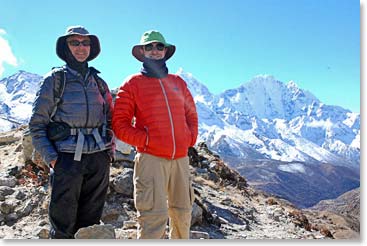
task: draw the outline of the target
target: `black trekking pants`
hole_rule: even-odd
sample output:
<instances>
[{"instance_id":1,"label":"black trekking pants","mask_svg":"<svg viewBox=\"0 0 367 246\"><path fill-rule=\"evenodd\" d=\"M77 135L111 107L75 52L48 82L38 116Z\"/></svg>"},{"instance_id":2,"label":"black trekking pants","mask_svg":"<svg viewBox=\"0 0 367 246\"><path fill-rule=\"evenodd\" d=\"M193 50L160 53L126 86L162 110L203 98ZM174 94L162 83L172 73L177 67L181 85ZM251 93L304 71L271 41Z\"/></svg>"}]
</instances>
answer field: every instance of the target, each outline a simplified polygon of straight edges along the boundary
<instances>
[{"instance_id":1,"label":"black trekking pants","mask_svg":"<svg viewBox=\"0 0 367 246\"><path fill-rule=\"evenodd\" d=\"M107 152L98 152L91 154L83 154L80 161L74 161L74 154L68 153L60 153L57 161L55 165L54 172L51 176L51 183L52 189L51 198L49 206L49 217L51 225L50 238L73 238L78 229L96 224L98 224L102 215L105 200L109 182L109 166L110 160Z\"/></svg>"}]
</instances>

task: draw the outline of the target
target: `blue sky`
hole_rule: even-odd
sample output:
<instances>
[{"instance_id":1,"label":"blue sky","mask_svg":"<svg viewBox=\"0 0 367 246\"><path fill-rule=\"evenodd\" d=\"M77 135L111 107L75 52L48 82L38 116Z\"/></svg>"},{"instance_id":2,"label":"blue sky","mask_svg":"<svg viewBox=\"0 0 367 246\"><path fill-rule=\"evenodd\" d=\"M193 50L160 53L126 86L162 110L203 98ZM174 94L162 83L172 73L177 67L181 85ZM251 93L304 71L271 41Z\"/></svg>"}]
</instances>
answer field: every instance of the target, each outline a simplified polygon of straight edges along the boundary
<instances>
[{"instance_id":1,"label":"blue sky","mask_svg":"<svg viewBox=\"0 0 367 246\"><path fill-rule=\"evenodd\" d=\"M143 32L152 29L160 30L166 37L166 41L175 44L177 48L175 55L167 63L170 72L175 73L181 67L207 86L211 92L217 94L227 89L235 88L261 74L268 74L283 82L295 81L300 88L310 91L323 102L330 105L338 105L356 112L360 112L360 0L184 0L137 1L121 0L57 1L0 0L0 79L22 70L43 75L53 67L64 64L56 55L55 50L56 39L65 32L66 26L78 24L84 25L89 31L99 37L102 48L101 54L89 64L102 71L101 75L112 89L118 87L128 75L139 72L141 65L131 54L131 47L138 43ZM11 48L7 52L3 47L7 45Z\"/></svg>"}]
</instances>

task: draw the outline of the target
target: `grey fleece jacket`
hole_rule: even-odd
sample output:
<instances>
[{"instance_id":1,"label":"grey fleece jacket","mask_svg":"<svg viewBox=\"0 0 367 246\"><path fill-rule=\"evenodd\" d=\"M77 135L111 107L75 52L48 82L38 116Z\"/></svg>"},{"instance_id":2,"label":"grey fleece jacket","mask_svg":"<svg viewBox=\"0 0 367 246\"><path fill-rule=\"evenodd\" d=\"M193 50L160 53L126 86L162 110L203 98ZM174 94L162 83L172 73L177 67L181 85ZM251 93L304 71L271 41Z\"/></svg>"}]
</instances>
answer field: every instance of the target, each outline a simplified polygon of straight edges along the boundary
<instances>
[{"instance_id":1,"label":"grey fleece jacket","mask_svg":"<svg viewBox=\"0 0 367 246\"><path fill-rule=\"evenodd\" d=\"M102 138L105 145L105 149L100 149L92 135L86 135L82 153L93 153L106 150L113 156L114 147L113 138L113 134L111 130L111 119L113 110L112 97L107 84L103 80L103 84L106 92L103 98L93 74L99 73L99 71L91 67L85 78L77 72L65 65L66 73L66 82L64 92L61 98L61 102L58 106L52 121L66 123L73 128L94 128L101 127L104 122L104 108L106 108L107 116L107 137ZM52 75L52 71L45 75L33 104L32 113L29 124L29 128L33 144L35 148L41 155L45 162L49 164L52 160L56 160L58 156L58 152L74 153L77 143L77 136L68 136L65 140L53 142L48 139L47 134L47 126L50 121L50 116L55 105L55 80Z\"/></svg>"}]
</instances>

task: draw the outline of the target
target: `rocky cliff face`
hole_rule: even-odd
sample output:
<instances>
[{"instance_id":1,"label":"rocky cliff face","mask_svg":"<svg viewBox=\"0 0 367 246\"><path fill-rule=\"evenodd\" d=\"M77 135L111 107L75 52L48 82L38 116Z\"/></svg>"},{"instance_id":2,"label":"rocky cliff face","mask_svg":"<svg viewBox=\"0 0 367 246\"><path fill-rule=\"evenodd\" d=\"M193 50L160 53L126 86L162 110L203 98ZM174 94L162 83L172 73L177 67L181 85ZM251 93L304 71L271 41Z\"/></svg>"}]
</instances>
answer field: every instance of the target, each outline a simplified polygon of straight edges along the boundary
<instances>
[{"instance_id":1,"label":"rocky cliff face","mask_svg":"<svg viewBox=\"0 0 367 246\"><path fill-rule=\"evenodd\" d=\"M346 219L346 212L342 214L328 211L298 209L290 203L282 199L269 196L249 185L244 177L224 163L220 156L213 154L203 141L189 151L195 196L192 215L191 238L234 239L309 239L340 238L355 239L359 238L359 230ZM35 239L48 238L49 232L49 223L47 215L48 202L50 194L48 170L34 164L30 159L31 147L25 135L26 127L22 127L18 129L0 134L0 238L9 239ZM134 207L132 195L133 189L132 182L133 162L134 152L129 155L117 153L116 160L111 166L110 185L101 224L82 229L76 234L76 238L103 238L136 239L136 211Z\"/></svg>"}]
</instances>

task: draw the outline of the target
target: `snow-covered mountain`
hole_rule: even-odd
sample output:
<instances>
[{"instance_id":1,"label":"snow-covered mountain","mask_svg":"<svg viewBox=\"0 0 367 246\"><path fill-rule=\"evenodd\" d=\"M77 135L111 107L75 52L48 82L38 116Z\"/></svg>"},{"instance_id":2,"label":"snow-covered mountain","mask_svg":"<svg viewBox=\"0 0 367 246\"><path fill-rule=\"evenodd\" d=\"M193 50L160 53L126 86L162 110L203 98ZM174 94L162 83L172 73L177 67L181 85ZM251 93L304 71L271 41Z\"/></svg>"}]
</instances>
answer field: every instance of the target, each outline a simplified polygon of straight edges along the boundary
<instances>
[{"instance_id":1,"label":"snow-covered mountain","mask_svg":"<svg viewBox=\"0 0 367 246\"><path fill-rule=\"evenodd\" d=\"M325 105L309 92L299 88L294 81L286 83L277 80L273 77L262 75L256 77L237 88L227 90L217 95L212 94L204 84L200 82L191 74L180 69L177 73L187 82L188 86L194 97L199 115L199 141L205 141L211 150L218 153L229 165L235 168L251 182L263 190L285 198L302 207L312 206L321 200L334 198L347 191L359 187L360 141L360 115L338 106ZM0 131L5 131L18 125L13 122L26 123L31 113L31 107L42 76L21 71L13 76L0 80Z\"/></svg>"},{"instance_id":2,"label":"snow-covered mountain","mask_svg":"<svg viewBox=\"0 0 367 246\"><path fill-rule=\"evenodd\" d=\"M199 113L199 120L200 140L207 142L208 146L219 153L223 158L237 156L243 161L250 159L269 159L287 162L297 161L314 163L319 162L345 166L359 167L360 151L360 115L338 106L325 105L309 92L301 89L292 80L286 84L270 76L258 76L237 88L227 90L218 95L211 94L207 88L190 74L179 69L178 73L186 81L194 97Z\"/></svg>"},{"instance_id":3,"label":"snow-covered mountain","mask_svg":"<svg viewBox=\"0 0 367 246\"><path fill-rule=\"evenodd\" d=\"M294 81L283 83L270 76L258 76L237 88L227 90L218 95L212 95L206 87L189 73L179 69L178 73L186 81L195 99L199 116L199 141L205 141L210 149L215 151L231 166L237 169L254 186L269 193L286 199L300 207L309 207L324 199L332 199L360 185L360 115L338 106L325 105L309 92L299 88Z\"/></svg>"},{"instance_id":4,"label":"snow-covered mountain","mask_svg":"<svg viewBox=\"0 0 367 246\"><path fill-rule=\"evenodd\" d=\"M27 123L31 115L32 104L34 100L37 91L39 87L39 82L42 78L42 76L35 74L29 73L21 70L17 73L7 78L0 80L0 131L7 131L18 126L19 124L23 124Z\"/></svg>"}]
</instances>

